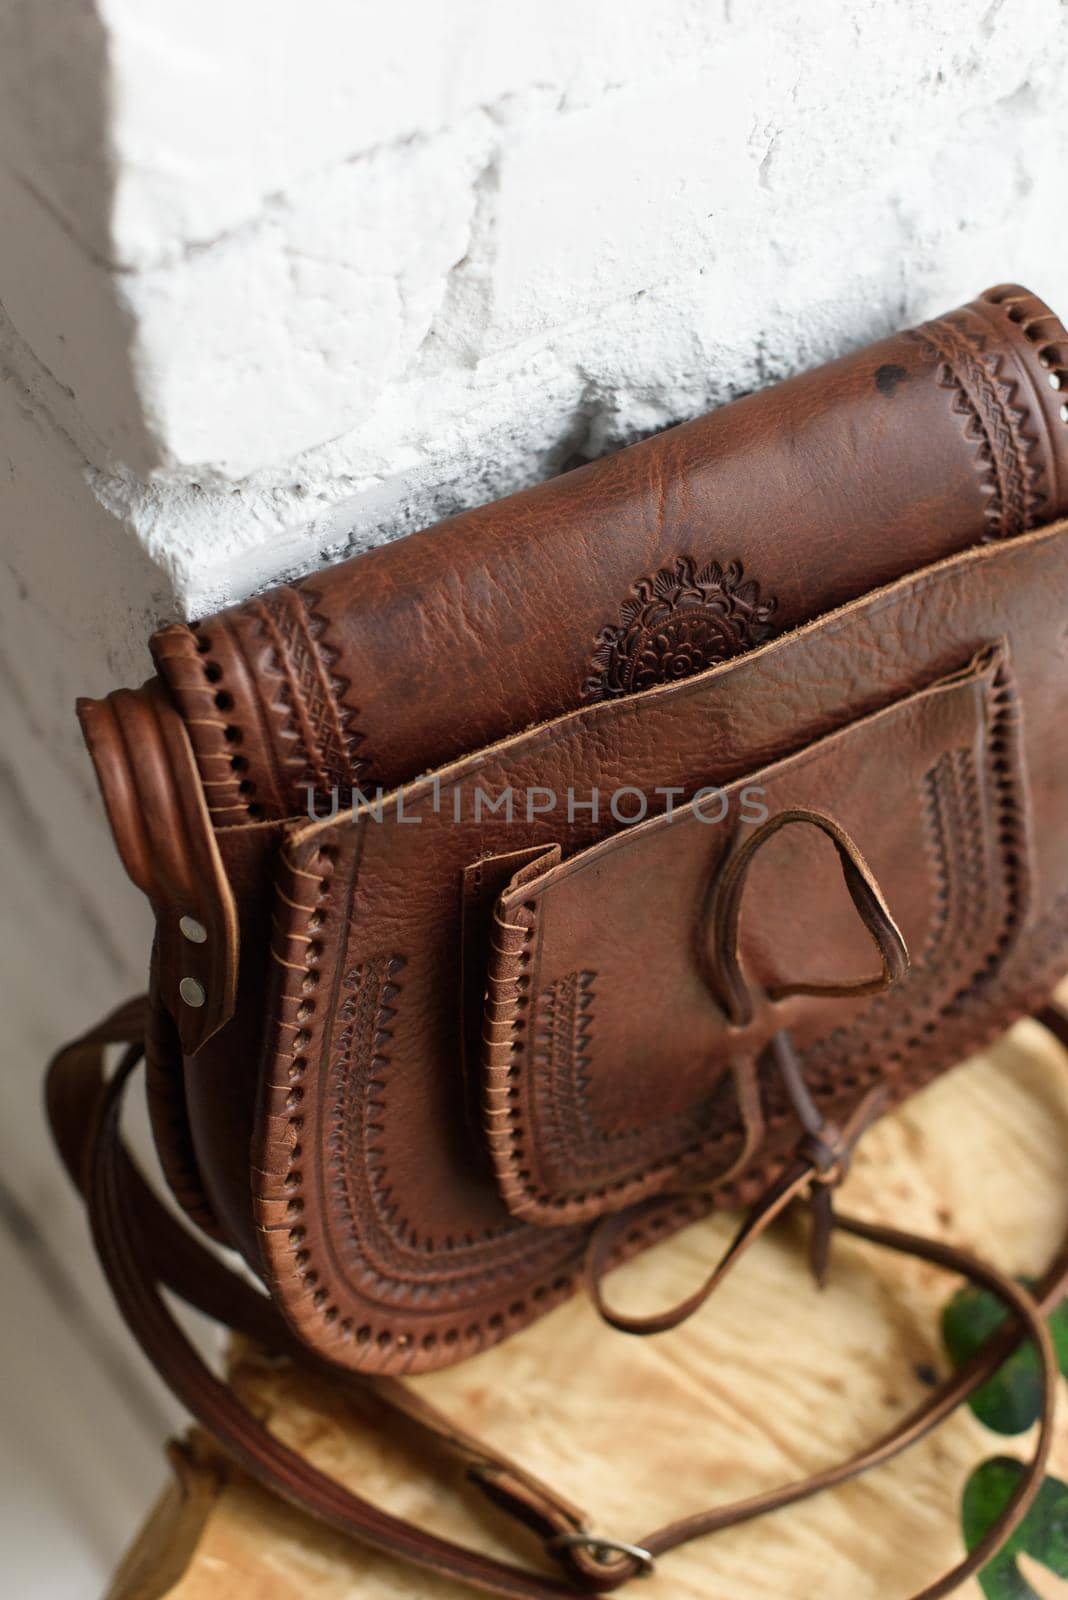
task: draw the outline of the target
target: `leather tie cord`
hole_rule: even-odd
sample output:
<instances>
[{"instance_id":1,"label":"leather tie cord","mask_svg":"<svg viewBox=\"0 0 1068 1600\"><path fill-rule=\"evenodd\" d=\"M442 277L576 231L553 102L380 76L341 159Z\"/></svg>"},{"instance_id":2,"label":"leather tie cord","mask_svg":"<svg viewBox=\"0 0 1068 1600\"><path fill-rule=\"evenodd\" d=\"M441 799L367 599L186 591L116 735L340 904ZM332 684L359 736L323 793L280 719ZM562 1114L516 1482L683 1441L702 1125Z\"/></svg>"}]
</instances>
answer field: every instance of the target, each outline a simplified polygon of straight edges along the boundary
<instances>
[{"instance_id":1,"label":"leather tie cord","mask_svg":"<svg viewBox=\"0 0 1068 1600\"><path fill-rule=\"evenodd\" d=\"M1031 1294L963 1250L839 1213L835 1227L890 1249L917 1256L991 1290L1013 1314L1004 1327L958 1371L929 1393L909 1415L867 1448L820 1472L748 1499L687 1516L627 1546L591 1534L578 1512L530 1474L456 1429L409 1390L335 1371L306 1356L269 1303L192 1239L148 1189L122 1144L119 1121L123 1091L140 1057L141 1006L131 1005L55 1057L49 1076L47 1102L57 1141L73 1176L87 1197L94 1237L115 1296L143 1350L194 1415L254 1479L333 1528L373 1548L497 1596L547 1597L615 1589L664 1553L696 1538L797 1502L879 1465L926 1435L993 1374L1026 1335L1039 1352L1043 1397L1036 1453L997 1521L967 1557L912 1599L937 1600L980 1569L1019 1525L1041 1484L1049 1452L1057 1371L1049 1334L1042 1320L1068 1291L1068 1238ZM570 1582L498 1560L416 1528L353 1494L282 1444L206 1366L169 1313L160 1287L171 1289L205 1312L318 1371L329 1370L343 1395L357 1392L459 1462L471 1483L537 1534L567 1572ZM1037 1018L1068 1050L1068 1014L1050 1005ZM130 1046L110 1083L104 1077L104 1052L113 1042ZM747 1223L733 1252L746 1248L756 1233Z\"/></svg>"},{"instance_id":2,"label":"leather tie cord","mask_svg":"<svg viewBox=\"0 0 1068 1600\"><path fill-rule=\"evenodd\" d=\"M743 970L740 953L740 923L743 897L750 869L763 846L785 826L813 826L833 843L849 896L881 959L880 973L855 982L809 981L771 986L761 998L770 1005L793 995L865 996L887 990L909 969L909 953L877 881L851 835L832 817L807 807L779 811L746 834L743 843L732 851L711 885L707 908L707 985L737 1043L730 1062L744 1132L739 1155L714 1180L683 1191L677 1186L653 1200L602 1219L591 1233L584 1264L585 1284L599 1315L614 1329L637 1336L662 1333L680 1325L703 1306L744 1252L800 1196L807 1195L812 1215L811 1262L817 1284L824 1284L833 1222L832 1191L846 1176L854 1147L885 1103L885 1089L880 1084L863 1096L841 1129L823 1117L806 1087L797 1053L786 1030L778 1029L756 1059L745 1035L755 1016L754 989ZM621 1236L639 1218L693 1191L709 1197L747 1164L760 1139L764 1124L758 1081L766 1068L778 1073L804 1135L796 1161L781 1173L757 1202L725 1254L694 1293L667 1311L643 1316L625 1315L608 1306L602 1282Z\"/></svg>"},{"instance_id":3,"label":"leather tie cord","mask_svg":"<svg viewBox=\"0 0 1068 1600\"><path fill-rule=\"evenodd\" d=\"M793 996L864 997L882 992L902 977L910 966L907 948L876 879L853 838L835 819L818 810L797 807L781 810L747 833L744 842L732 852L712 885L708 910L709 938L707 983L733 1028L742 1029L752 1021L754 1012L752 991L741 968L739 930L742 902L748 874L759 852L776 833L789 826L807 825L826 835L835 849L849 896L880 957L880 971L867 979L800 981L769 987L766 998L774 1002Z\"/></svg>"}]
</instances>

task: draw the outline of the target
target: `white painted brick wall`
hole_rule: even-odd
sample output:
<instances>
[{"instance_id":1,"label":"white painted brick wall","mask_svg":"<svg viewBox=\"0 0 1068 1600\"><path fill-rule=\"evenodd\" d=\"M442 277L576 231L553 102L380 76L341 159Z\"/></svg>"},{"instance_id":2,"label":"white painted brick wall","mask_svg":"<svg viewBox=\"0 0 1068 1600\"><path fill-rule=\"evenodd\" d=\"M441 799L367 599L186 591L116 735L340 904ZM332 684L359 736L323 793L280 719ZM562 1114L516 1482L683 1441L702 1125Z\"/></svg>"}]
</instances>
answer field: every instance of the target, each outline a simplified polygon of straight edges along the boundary
<instances>
[{"instance_id":1,"label":"white painted brick wall","mask_svg":"<svg viewBox=\"0 0 1068 1600\"><path fill-rule=\"evenodd\" d=\"M477 0L0 0L0 499L7 580L0 595L5 935L0 948L10 1067L0 1080L0 1117L17 1128L7 1180L49 1218L55 1246L81 1284L91 1283L83 1236L35 1114L40 1057L58 1038L140 980L146 919L113 859L72 718L73 697L147 674L144 637L161 616L199 614L271 580L539 479L576 454L595 454L1015 277L1068 308L1067 114L1068 6L1056 0L556 0L527 4ZM116 1518L99 1519L105 1555Z\"/></svg>"},{"instance_id":2,"label":"white painted brick wall","mask_svg":"<svg viewBox=\"0 0 1068 1600\"><path fill-rule=\"evenodd\" d=\"M261 0L102 0L88 13L82 0L3 0L0 52L9 156L1 194L0 302L34 354L72 395L63 421L102 476L95 492L152 552L188 607L201 609L345 538L433 515L440 497L474 500L541 474L574 448L593 450L668 422L955 299L1012 270L1055 299L1068 278L1062 180L1068 128L1063 112L1068 20L1058 0L793 0L666 0L654 8L629 0L502 6L495 0L263 4Z\"/></svg>"}]
</instances>

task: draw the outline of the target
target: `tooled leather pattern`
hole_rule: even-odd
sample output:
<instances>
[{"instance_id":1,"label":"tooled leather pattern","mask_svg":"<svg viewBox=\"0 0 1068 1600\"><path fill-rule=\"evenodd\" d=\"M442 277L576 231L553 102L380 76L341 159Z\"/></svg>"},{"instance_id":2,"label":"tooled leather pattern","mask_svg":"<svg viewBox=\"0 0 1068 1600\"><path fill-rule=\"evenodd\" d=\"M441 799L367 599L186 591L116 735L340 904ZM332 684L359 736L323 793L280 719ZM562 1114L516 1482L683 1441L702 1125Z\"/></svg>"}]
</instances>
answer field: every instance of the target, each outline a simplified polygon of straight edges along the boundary
<instances>
[{"instance_id":1,"label":"tooled leather pattern","mask_svg":"<svg viewBox=\"0 0 1068 1600\"><path fill-rule=\"evenodd\" d=\"M931 924L923 952L891 994L875 998L860 1017L804 1051L806 1078L817 1098L848 1103L857 1088L880 1080L889 1069L911 1088L918 1088L939 1071L926 1048L928 1037L997 973L1022 917L1024 892L1017 800L1011 778L1004 774L992 817L984 818L979 779L970 750L945 753L923 780L933 897ZM538 1122L553 1150L554 1166L590 1180L592 1194L609 1194L664 1164L677 1166L679 1146L718 1168L730 1165L725 1152L739 1142L743 1131L728 1077L694 1107L633 1129L609 1130L597 1127L589 1100L589 1060L596 1036L589 1004L595 975L582 973L559 978L538 997L533 1057ZM1010 737L1006 679L998 688L988 778L994 784ZM764 1088L768 1126L782 1126L791 1119L777 1081L771 1078ZM998 842L999 879L990 881L985 854L991 834ZM603 1183L605 1145L612 1146L613 1182ZM990 939L989 902L999 897L997 931ZM527 1193L544 1207L553 1198L528 1186Z\"/></svg>"},{"instance_id":2,"label":"tooled leather pattern","mask_svg":"<svg viewBox=\"0 0 1068 1600\"><path fill-rule=\"evenodd\" d=\"M696 1105L656 1120L645 1120L640 1127L606 1129L598 1126L591 1099L590 1063L596 1035L594 1010L596 973L582 972L564 975L541 992L536 1003L532 1060L539 1127L544 1126L546 1139L561 1155L563 1167L586 1180L592 1193L605 1195L628 1186L637 1172L643 1174L680 1163L680 1148L685 1156L717 1154L740 1141L741 1128L728 1101L734 1090L728 1073ZM611 1147L612 1170L620 1175L604 1183L605 1147ZM540 1204L552 1204L550 1196L537 1192ZM711 1126L720 1130L710 1136Z\"/></svg>"},{"instance_id":3,"label":"tooled leather pattern","mask_svg":"<svg viewBox=\"0 0 1068 1600\"><path fill-rule=\"evenodd\" d=\"M311 789L317 795L327 795L333 786L358 784L369 770L369 759L360 752L365 736L355 727L356 710L348 704L350 682L335 671L339 654L328 641L326 620L316 609L319 597L312 589L283 587L248 605L271 649L266 668L274 692L269 694L269 707L278 724L283 748L288 745L292 751L285 764L296 772L295 787Z\"/></svg>"},{"instance_id":4,"label":"tooled leather pattern","mask_svg":"<svg viewBox=\"0 0 1068 1600\"><path fill-rule=\"evenodd\" d=\"M1006 375L1004 353L990 349L987 335L966 311L931 321L910 332L908 337L928 346L938 360L937 381L953 394L952 407L965 421L965 436L975 445L977 466L986 498L987 539L1009 538L1036 526L1048 498L1039 486L1045 471L1039 436L1027 406L1022 403L1017 381Z\"/></svg>"},{"instance_id":5,"label":"tooled leather pattern","mask_svg":"<svg viewBox=\"0 0 1068 1600\"><path fill-rule=\"evenodd\" d=\"M1011 1024L1045 1005L1054 987L1063 979L1068 961L1068 894L1060 896L1049 910L1031 927L1022 932L1004 966L1005 988L1012 988L1013 1000L1011 1011L1006 1010L1004 988L987 985L978 991L974 1003L959 1012L944 1037L945 1060L922 1080L926 1082L951 1065L986 1047ZM783 1165L783 1155L769 1142L768 1152L742 1176L717 1190L716 1205L741 1207L757 1200ZM887 1078L888 1108L908 1098L919 1084L906 1078ZM824 1084L812 1096L824 1109L834 1106L834 1095ZM855 1099L855 1085L850 1091Z\"/></svg>"},{"instance_id":6,"label":"tooled leather pattern","mask_svg":"<svg viewBox=\"0 0 1068 1600\"><path fill-rule=\"evenodd\" d=\"M477 1236L440 1237L431 1214L416 1224L399 1209L379 1137L388 1111L391 1035L403 993L404 957L389 954L356 963L347 952L356 932L348 912L358 873L359 852L326 844L281 858L277 893L289 920L276 919L271 961L280 977L269 1055L275 1072L266 1087L271 1130L258 1180L257 1207L265 1256L280 1301L297 1328L342 1364L363 1370L421 1370L474 1353L542 1314L571 1293L581 1236L574 1228L532 1235L501 1207L499 1225ZM306 1178L307 1141L321 1141L326 1155L319 1187ZM330 939L319 932L340 919L344 928L335 975L329 971ZM392 1325L391 1307L404 1327ZM421 1317L423 1298L432 1303Z\"/></svg>"},{"instance_id":7,"label":"tooled leather pattern","mask_svg":"<svg viewBox=\"0 0 1068 1600\"><path fill-rule=\"evenodd\" d=\"M930 899L926 950L889 1001L876 1002L857 1020L834 1031L829 1044L806 1047L805 1058L824 1071L832 1093L847 1095L871 1073L876 1079L888 1071L918 1086L942 1065L931 1044L999 970L1026 913L1030 849L1025 808L1017 789L1020 761L1016 693L1000 648L983 654L982 772L968 744L951 749L917 777L917 812L925 818L930 866L924 876ZM521 1034L506 1029L521 1021L522 985L538 967L538 898L503 915L501 949L513 923L529 922L525 944L517 949L518 975L501 970L501 1038L492 1035L491 1089L507 1074L515 1092L487 1096L488 1128L504 1192L518 1213L563 1214L656 1176L658 1151L667 1146L673 1169L699 1158L706 1177L726 1170L727 1163L716 1159L724 1143L742 1131L728 1104L695 1103L664 1121L646 1114L623 1131L596 1125L586 1091L598 1050L597 1029L588 1003L579 1022L579 974L565 974L541 991L534 1008L529 1070L523 1069L529 1105L520 1091ZM616 1075L607 1065L601 1042L601 1099L611 1120L615 1117ZM596 979L581 984L581 995L590 996Z\"/></svg>"},{"instance_id":8,"label":"tooled leather pattern","mask_svg":"<svg viewBox=\"0 0 1068 1600\"><path fill-rule=\"evenodd\" d=\"M480 1291L490 1287L502 1268L501 1239L518 1231L510 1225L479 1236L442 1239L432 1216L420 1217L418 1223L400 1209L394 1195L386 1150L380 1142L388 1107L393 1022L403 991L404 957L379 957L347 970L341 980L346 997L339 1006L325 1095L329 1111L329 1183L342 1207L341 1215L354 1221L348 1233L352 1274L364 1280L369 1274L376 1296L388 1302L392 1298L404 1299L425 1275L426 1251L442 1251L434 1271L437 1286L453 1283L465 1294L472 1273Z\"/></svg>"},{"instance_id":9,"label":"tooled leather pattern","mask_svg":"<svg viewBox=\"0 0 1068 1600\"><path fill-rule=\"evenodd\" d=\"M927 779L927 812L932 855L938 866L941 907L931 933L931 943L901 985L897 1005L880 996L866 1014L855 1038L846 1045L839 1039L822 1062L812 1061L816 1078L823 1074L825 1091L840 1080L848 1059L857 1067L868 1055L872 1071L891 1068L907 1090L921 1087L939 1070L922 1049L923 1032L938 1030L969 1011L1000 972L1024 922L1029 896L1029 845L1025 810L1018 787L1018 703L1009 668L1002 663L995 680L990 717L986 781L991 790L992 827L1001 870L996 879L988 873L982 845L985 830L979 777L968 752L947 753ZM976 953L968 932L987 914L987 902L997 895L998 930L993 944L978 965L970 965ZM926 1003L925 973L934 967L958 972L957 986L935 1015Z\"/></svg>"},{"instance_id":10,"label":"tooled leather pattern","mask_svg":"<svg viewBox=\"0 0 1068 1600\"><path fill-rule=\"evenodd\" d=\"M771 618L778 604L774 598L762 599L758 582L744 579L739 561L724 567L712 560L698 572L693 558L686 556L635 584L631 595L621 603L618 624L602 628L582 693L587 702L608 699L695 674L754 647L772 637Z\"/></svg>"},{"instance_id":11,"label":"tooled leather pattern","mask_svg":"<svg viewBox=\"0 0 1068 1600\"><path fill-rule=\"evenodd\" d=\"M589 1091L589 1066L596 974L590 971L571 972L557 979L541 992L536 1003L532 1051L534 1069L542 1086L545 1106L549 1120L568 1137L573 1118L580 1119L584 1132L583 1145L594 1130L590 1122Z\"/></svg>"},{"instance_id":12,"label":"tooled leather pattern","mask_svg":"<svg viewBox=\"0 0 1068 1600\"><path fill-rule=\"evenodd\" d=\"M838 1029L804 1053L806 1080L815 1101L831 1116L855 1099L858 1089L882 1081L894 1102L903 1099L937 1077L947 1061L958 1060L990 1039L990 1012L1003 1004L1001 979L1020 967L1029 973L1031 988L1019 1000L1018 1015L1039 1004L1061 973L1068 945L1068 894L1025 934L1030 889L1028 824L1018 779L1019 712L1015 687L1007 667L1001 665L994 684L985 779L992 787L990 828L997 845L1000 875L989 876L983 846L981 780L968 751L947 752L925 779L925 807L936 908L924 949L894 992L877 997L854 1026ZM720 1203L748 1204L763 1189L776 1167L768 1156L720 1193ZM970 936L992 895L998 897L998 928L993 942L978 949ZM780 1084L774 1079L766 1085L769 1127L790 1121ZM935 971L954 973L955 986L948 998L933 1006ZM942 1043L942 1054L934 1057L925 1046L933 1035Z\"/></svg>"}]
</instances>

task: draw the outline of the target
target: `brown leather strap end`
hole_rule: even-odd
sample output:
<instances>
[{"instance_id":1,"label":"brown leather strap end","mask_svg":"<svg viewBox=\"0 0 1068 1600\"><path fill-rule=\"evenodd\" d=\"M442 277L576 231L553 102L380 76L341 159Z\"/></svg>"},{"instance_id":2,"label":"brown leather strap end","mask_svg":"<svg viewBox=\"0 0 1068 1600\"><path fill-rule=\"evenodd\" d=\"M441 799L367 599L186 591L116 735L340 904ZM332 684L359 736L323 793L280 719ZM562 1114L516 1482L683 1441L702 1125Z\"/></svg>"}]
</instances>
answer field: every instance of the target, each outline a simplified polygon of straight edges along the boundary
<instances>
[{"instance_id":1,"label":"brown leather strap end","mask_svg":"<svg viewBox=\"0 0 1068 1600\"><path fill-rule=\"evenodd\" d=\"M159 684L150 683L136 691L120 690L99 701L80 699L77 710L121 858L132 881L147 895L156 914L161 995L178 1026L184 1051L191 1056L231 1018L234 1009L238 958L238 932L234 900L212 829L190 742L182 719Z\"/></svg>"}]
</instances>

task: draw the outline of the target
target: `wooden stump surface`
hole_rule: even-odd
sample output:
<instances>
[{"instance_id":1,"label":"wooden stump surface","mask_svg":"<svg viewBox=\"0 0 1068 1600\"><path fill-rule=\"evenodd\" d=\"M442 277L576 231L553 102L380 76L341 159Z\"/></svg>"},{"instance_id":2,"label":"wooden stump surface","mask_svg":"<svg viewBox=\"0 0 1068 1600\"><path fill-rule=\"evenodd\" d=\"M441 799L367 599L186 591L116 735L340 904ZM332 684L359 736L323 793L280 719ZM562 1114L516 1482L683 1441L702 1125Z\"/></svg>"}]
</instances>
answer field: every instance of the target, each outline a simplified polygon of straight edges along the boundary
<instances>
[{"instance_id":1,"label":"wooden stump surface","mask_svg":"<svg viewBox=\"0 0 1068 1600\"><path fill-rule=\"evenodd\" d=\"M881 1432L916 1401L934 1370L946 1372L938 1315L958 1283L935 1269L844 1238L835 1241L828 1289L817 1293L805 1269L803 1216L783 1223L750 1254L702 1312L672 1334L641 1341L610 1332L579 1298L499 1348L451 1371L413 1380L439 1405L584 1506L596 1530L629 1541L672 1517L810 1472ZM1068 1225L1068 1074L1063 1056L1036 1025L1024 1022L982 1057L953 1071L865 1136L841 1200L850 1210L961 1243L1017 1275L1039 1272ZM905 1596L961 1557L960 1492L971 1469L988 1456L1025 1453L1034 1436L999 1437L963 1409L928 1440L877 1473L749 1526L713 1536L663 1558L658 1573L631 1590L643 1600L889 1600ZM262 1492L196 1436L173 1452L177 1475L117 1574L109 1600L387 1600L413 1596L447 1600L470 1592L353 1547ZM235 1353L235 1380L280 1436L365 1495L434 1530L501 1554L537 1557L528 1539L455 1484L424 1474L408 1448L374 1433L325 1383ZM616 1301L644 1309L677 1300L702 1276L734 1225L726 1216L698 1224L619 1272L612 1283ZM1068 1584L1023 1557L1021 1567L1041 1596L1068 1596ZM1068 1408L1063 1395L1052 1472L1068 1478Z\"/></svg>"}]
</instances>

